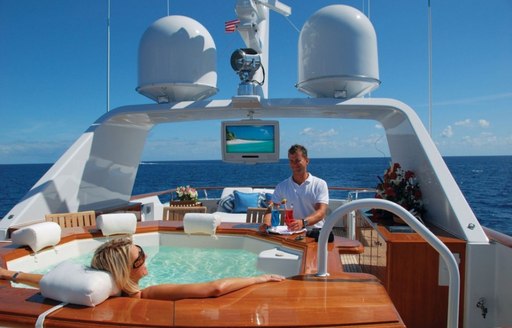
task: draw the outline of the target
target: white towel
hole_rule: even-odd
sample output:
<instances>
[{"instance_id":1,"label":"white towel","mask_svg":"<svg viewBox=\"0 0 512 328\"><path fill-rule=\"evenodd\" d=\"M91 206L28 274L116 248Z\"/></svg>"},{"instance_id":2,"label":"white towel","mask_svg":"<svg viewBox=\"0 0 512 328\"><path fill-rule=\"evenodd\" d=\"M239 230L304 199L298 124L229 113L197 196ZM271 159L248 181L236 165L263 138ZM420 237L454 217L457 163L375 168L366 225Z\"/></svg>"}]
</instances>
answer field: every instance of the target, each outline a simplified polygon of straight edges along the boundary
<instances>
[{"instance_id":1,"label":"white towel","mask_svg":"<svg viewBox=\"0 0 512 328\"><path fill-rule=\"evenodd\" d=\"M188 234L193 234L195 233L200 234L215 235L216 227L220 225L221 221L220 217L214 214L206 213L185 213L183 220L184 228L184 232Z\"/></svg>"}]
</instances>

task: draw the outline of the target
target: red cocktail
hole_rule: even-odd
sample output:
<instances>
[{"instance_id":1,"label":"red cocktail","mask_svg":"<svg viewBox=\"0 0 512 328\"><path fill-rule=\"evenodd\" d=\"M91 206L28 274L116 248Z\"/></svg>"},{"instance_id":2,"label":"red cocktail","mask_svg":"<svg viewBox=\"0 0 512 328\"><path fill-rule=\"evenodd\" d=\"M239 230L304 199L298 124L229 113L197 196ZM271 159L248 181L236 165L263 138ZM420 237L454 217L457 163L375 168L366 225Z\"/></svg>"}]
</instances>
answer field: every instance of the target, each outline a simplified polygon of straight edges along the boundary
<instances>
[{"instance_id":1,"label":"red cocktail","mask_svg":"<svg viewBox=\"0 0 512 328\"><path fill-rule=\"evenodd\" d=\"M293 214L293 209L290 208L285 210L285 220L284 220L286 225L289 226L293 223L294 219Z\"/></svg>"}]
</instances>

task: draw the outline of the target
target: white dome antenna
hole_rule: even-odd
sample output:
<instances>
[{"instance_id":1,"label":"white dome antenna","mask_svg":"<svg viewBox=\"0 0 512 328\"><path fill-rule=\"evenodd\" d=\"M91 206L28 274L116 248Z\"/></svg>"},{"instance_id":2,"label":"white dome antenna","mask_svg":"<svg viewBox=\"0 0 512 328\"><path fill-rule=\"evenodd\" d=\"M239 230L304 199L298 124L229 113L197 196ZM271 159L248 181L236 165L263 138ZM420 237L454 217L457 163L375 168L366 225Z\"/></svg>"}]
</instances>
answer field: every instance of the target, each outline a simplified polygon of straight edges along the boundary
<instances>
[{"instance_id":1,"label":"white dome antenna","mask_svg":"<svg viewBox=\"0 0 512 328\"><path fill-rule=\"evenodd\" d=\"M217 93L216 48L210 33L197 21L185 16L172 15L157 20L146 30L141 39L139 46L138 86L136 90L140 93L159 103L186 101L194 101L204 99Z\"/></svg>"},{"instance_id":2,"label":"white dome antenna","mask_svg":"<svg viewBox=\"0 0 512 328\"><path fill-rule=\"evenodd\" d=\"M343 5L332 5L320 9L307 20L300 33L298 55L298 77L299 81L296 86L301 91L313 97L335 98L346 99L362 96L378 87L380 83L379 77L377 45L376 35L373 26L367 17L357 9Z\"/></svg>"}]
</instances>

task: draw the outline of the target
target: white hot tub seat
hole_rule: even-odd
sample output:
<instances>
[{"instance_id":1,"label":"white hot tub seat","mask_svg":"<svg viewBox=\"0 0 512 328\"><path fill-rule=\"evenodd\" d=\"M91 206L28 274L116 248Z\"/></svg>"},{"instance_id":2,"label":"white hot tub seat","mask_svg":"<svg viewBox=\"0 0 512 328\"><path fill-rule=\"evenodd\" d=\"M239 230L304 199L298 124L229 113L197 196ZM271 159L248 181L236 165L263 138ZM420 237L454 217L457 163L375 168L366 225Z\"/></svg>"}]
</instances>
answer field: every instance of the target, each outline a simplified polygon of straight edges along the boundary
<instances>
[{"instance_id":1,"label":"white hot tub seat","mask_svg":"<svg viewBox=\"0 0 512 328\"><path fill-rule=\"evenodd\" d=\"M185 213L183 220L184 232L187 234L204 234L214 236L217 228L220 225L221 221L220 217L214 214L206 213Z\"/></svg>"},{"instance_id":2,"label":"white hot tub seat","mask_svg":"<svg viewBox=\"0 0 512 328\"><path fill-rule=\"evenodd\" d=\"M136 229L137 219L136 215L133 213L110 213L99 215L96 219L96 224L97 228L101 230L104 236L108 236L118 234L127 234L131 235L135 233Z\"/></svg>"},{"instance_id":3,"label":"white hot tub seat","mask_svg":"<svg viewBox=\"0 0 512 328\"><path fill-rule=\"evenodd\" d=\"M36 253L43 248L56 245L60 242L62 229L56 222L41 222L21 228L13 232L11 236L11 239L14 244L23 245L27 245Z\"/></svg>"}]
</instances>

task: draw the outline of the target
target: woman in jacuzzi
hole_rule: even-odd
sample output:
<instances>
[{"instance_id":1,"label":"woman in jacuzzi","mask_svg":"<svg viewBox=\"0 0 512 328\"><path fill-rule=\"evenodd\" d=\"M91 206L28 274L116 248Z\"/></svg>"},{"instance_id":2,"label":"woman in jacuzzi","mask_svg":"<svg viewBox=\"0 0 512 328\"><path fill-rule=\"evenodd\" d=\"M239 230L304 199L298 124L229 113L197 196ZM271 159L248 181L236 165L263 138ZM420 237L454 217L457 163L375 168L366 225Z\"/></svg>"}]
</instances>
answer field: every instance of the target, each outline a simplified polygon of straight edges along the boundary
<instances>
[{"instance_id":1,"label":"woman in jacuzzi","mask_svg":"<svg viewBox=\"0 0 512 328\"><path fill-rule=\"evenodd\" d=\"M207 282L187 284L161 284L147 287L141 290L137 282L148 273L145 263L146 256L143 250L139 245L135 245L130 238L125 237L108 241L96 249L91 262L91 268L110 273L122 296L127 296L137 298L169 300L177 300L189 298L199 298L216 297L256 284L267 282L276 282L284 280L283 276L272 274L266 274L254 277L234 278L225 278ZM0 268L0 279L21 283L38 288L43 275L30 273L18 272Z\"/></svg>"}]
</instances>

